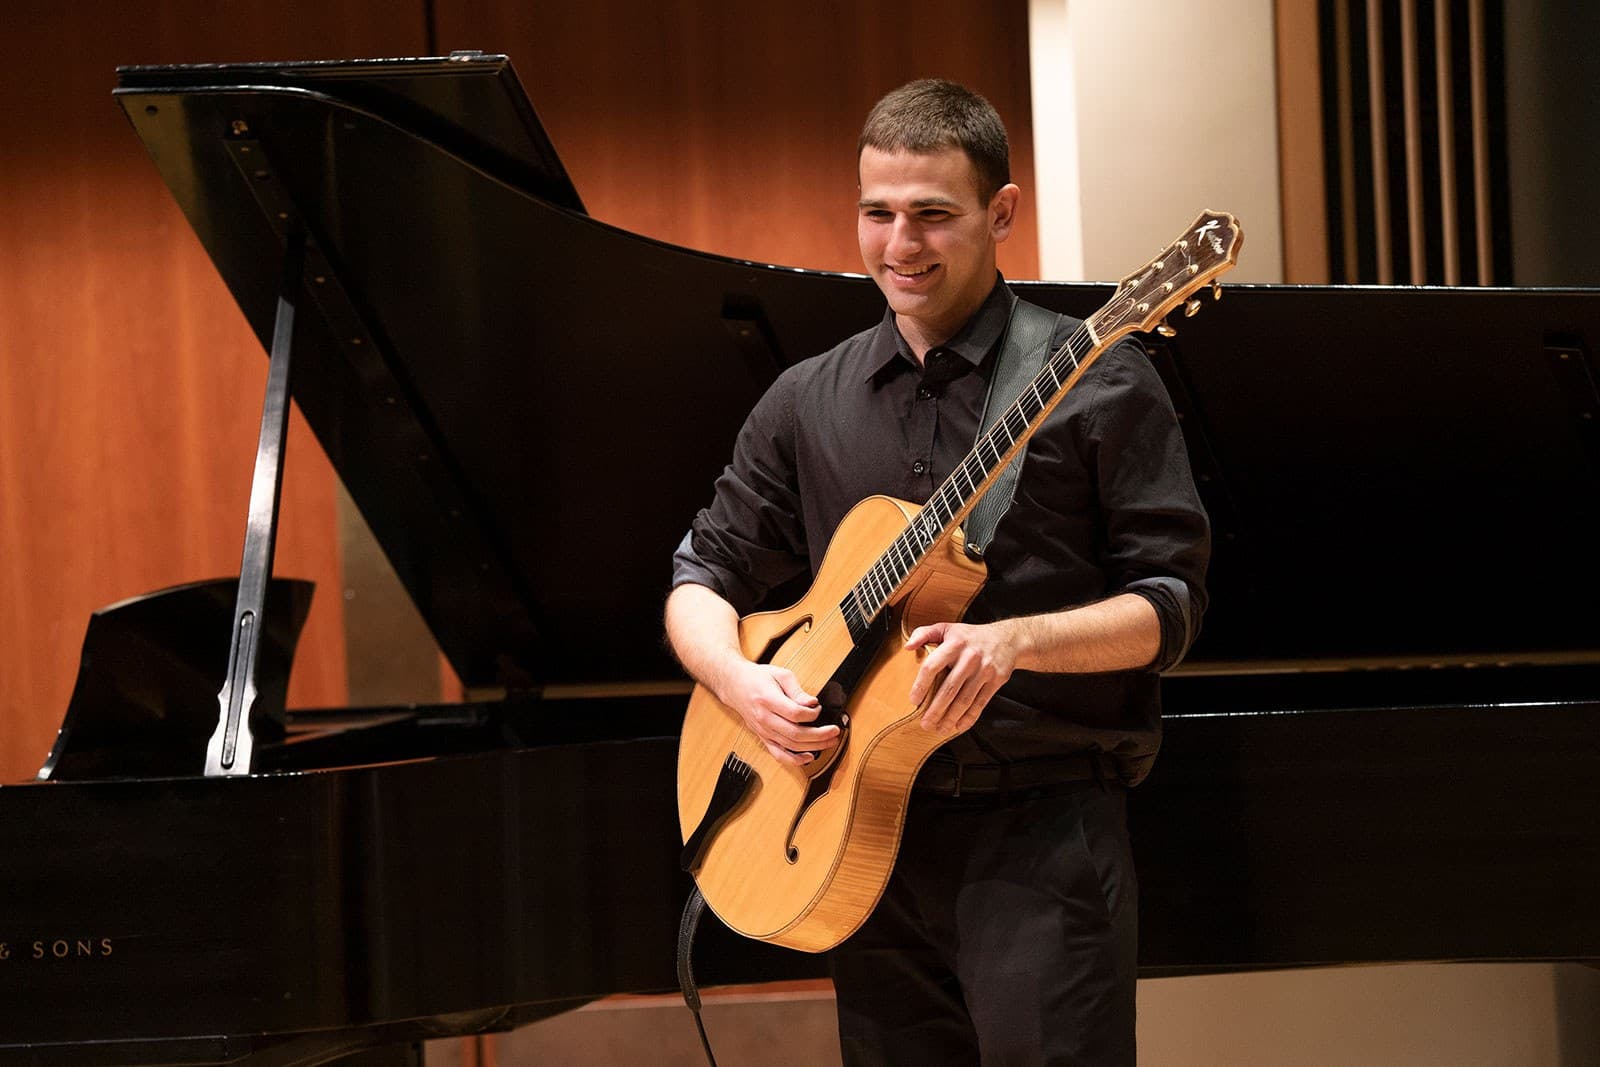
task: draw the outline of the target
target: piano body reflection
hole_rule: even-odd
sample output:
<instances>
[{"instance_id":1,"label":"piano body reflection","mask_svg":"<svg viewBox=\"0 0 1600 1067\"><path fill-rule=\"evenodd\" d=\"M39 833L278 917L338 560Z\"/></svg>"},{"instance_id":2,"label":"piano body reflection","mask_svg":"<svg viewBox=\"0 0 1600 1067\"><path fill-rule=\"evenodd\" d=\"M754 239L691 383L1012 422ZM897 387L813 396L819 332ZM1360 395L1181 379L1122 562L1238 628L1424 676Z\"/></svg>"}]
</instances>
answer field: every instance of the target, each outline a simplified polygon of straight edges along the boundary
<instances>
[{"instance_id":1,"label":"piano body reflection","mask_svg":"<svg viewBox=\"0 0 1600 1067\"><path fill-rule=\"evenodd\" d=\"M414 1062L420 1039L512 1027L613 992L672 989L676 916L689 886L675 868L674 741L686 686L660 644L659 615L671 550L721 468L743 415L781 368L876 320L881 301L868 279L737 262L642 239L589 218L504 58L471 54L436 60L123 69L116 96L273 361L244 575L149 595L92 619L75 696L40 781L1 788L0 1064ZM1386 961L1600 959L1600 629L1591 606L1600 601L1595 293L1572 291L1381 290L1235 286L1216 310L1149 346L1178 406L1217 538L1211 616L1188 664L1166 682L1167 744L1132 807L1144 902L1142 964L1147 975ZM310 589L269 575L281 408L291 393L459 676L505 698L434 707L283 712L283 691ZM821 960L712 934L697 956L703 982L820 975ZM1103 303L1104 285L1023 284L1031 300L1081 315Z\"/></svg>"}]
</instances>

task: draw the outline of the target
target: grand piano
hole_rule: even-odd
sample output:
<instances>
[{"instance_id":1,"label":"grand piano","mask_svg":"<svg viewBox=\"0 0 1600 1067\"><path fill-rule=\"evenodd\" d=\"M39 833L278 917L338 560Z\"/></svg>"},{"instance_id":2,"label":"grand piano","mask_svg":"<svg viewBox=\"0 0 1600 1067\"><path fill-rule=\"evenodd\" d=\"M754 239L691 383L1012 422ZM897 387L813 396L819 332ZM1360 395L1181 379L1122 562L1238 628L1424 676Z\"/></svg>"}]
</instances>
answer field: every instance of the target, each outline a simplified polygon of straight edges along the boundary
<instances>
[{"instance_id":1,"label":"grand piano","mask_svg":"<svg viewBox=\"0 0 1600 1067\"><path fill-rule=\"evenodd\" d=\"M729 260L644 239L590 218L504 57L467 53L439 59L121 69L116 97L272 360L242 575L155 593L102 611L90 620L77 687L40 780L0 790L0 1064L419 1063L422 1039L507 1029L609 994L674 989L674 939L688 883L678 872L672 762L686 685L661 645L658 620L672 546L707 495L745 412L781 368L876 320L882 304L868 279ZM1148 349L1172 392L1217 538L1210 616L1188 662L1165 681L1165 750L1131 807L1142 886L1142 973L1165 975L1387 961L1600 960L1600 621L1600 393L1596 392L1600 302L1595 292L1243 286ZM310 587L270 574L283 412L292 395L453 667L480 699L442 706L284 711L284 692ZM822 961L709 931L696 959L704 983L821 975ZM1105 301L1106 285L1022 283L1033 301L1082 316Z\"/></svg>"}]
</instances>

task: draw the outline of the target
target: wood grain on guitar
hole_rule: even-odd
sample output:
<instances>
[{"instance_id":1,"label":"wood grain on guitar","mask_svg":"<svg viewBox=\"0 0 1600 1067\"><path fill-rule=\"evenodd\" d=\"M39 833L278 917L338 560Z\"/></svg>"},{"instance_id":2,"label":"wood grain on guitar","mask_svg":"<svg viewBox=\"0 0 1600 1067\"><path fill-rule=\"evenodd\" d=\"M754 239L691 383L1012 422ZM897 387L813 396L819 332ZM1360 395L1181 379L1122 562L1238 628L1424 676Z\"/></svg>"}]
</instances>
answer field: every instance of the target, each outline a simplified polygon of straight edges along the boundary
<instances>
[{"instance_id":1,"label":"wood grain on guitar","mask_svg":"<svg viewBox=\"0 0 1600 1067\"><path fill-rule=\"evenodd\" d=\"M740 622L741 649L747 657L786 666L809 694L834 693L848 715L848 727L832 756L800 768L777 763L734 711L697 686L691 697L679 746L678 805L685 860L709 906L725 924L746 936L812 952L836 946L863 922L883 892L896 855L912 782L922 764L950 736L922 730L908 693L925 651L906 652L903 641L916 626L960 619L985 579L984 565L965 556L960 523L1010 459L1101 353L1128 333L1158 328L1180 303L1190 315L1200 306L1191 296L1235 265L1243 237L1236 219L1227 213L1206 212L1156 258L1121 281L1115 294L1051 358L923 507L885 497L868 497L845 515L806 597L787 609L750 615Z\"/></svg>"}]
</instances>

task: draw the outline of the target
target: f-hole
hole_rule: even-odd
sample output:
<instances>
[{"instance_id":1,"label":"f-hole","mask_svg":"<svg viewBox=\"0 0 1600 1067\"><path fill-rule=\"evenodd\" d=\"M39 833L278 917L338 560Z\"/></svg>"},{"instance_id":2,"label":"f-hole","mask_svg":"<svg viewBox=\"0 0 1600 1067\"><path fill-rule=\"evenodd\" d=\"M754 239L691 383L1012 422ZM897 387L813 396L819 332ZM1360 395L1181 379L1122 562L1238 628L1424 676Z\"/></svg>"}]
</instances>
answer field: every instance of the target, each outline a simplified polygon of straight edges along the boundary
<instances>
[{"instance_id":1,"label":"f-hole","mask_svg":"<svg viewBox=\"0 0 1600 1067\"><path fill-rule=\"evenodd\" d=\"M797 633L808 633L812 627L813 619L808 615L800 618L790 627L771 638L753 662L769 665L779 649Z\"/></svg>"},{"instance_id":2,"label":"f-hole","mask_svg":"<svg viewBox=\"0 0 1600 1067\"><path fill-rule=\"evenodd\" d=\"M836 771L850 740L850 724L845 712L851 693L876 655L886 635L898 628L898 609L892 608L882 612L871 628L855 646L818 695L822 708L815 725L835 724L840 727L840 739L823 765L812 774L805 797L796 813L787 837L785 854L789 863L795 864L800 856L793 840L799 824L809 809L829 791Z\"/></svg>"},{"instance_id":3,"label":"f-hole","mask_svg":"<svg viewBox=\"0 0 1600 1067\"><path fill-rule=\"evenodd\" d=\"M850 728L844 710L848 698L844 688L835 677L823 689L819 696L821 708L816 725L836 724L840 726L839 742L831 751L822 765L810 779L806 794L791 826L786 847L786 858L792 865L798 861L798 850L792 842L799 823L811 806L829 791L840 761L849 743Z\"/></svg>"}]
</instances>

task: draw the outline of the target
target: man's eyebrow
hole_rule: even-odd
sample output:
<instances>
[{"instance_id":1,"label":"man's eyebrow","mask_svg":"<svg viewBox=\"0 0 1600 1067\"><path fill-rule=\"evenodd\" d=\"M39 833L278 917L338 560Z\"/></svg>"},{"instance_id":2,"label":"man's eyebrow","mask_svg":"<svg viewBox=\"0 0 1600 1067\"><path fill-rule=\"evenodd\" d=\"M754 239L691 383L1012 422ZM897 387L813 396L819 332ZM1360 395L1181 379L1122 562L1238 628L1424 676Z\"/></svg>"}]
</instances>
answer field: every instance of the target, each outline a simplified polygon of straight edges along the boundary
<instances>
[{"instance_id":1,"label":"man's eyebrow","mask_svg":"<svg viewBox=\"0 0 1600 1067\"><path fill-rule=\"evenodd\" d=\"M909 205L912 209L919 209L929 207L952 207L959 206L959 201L950 198L940 197L927 197L911 201ZM858 201L858 208L879 208L888 206L888 201L864 198Z\"/></svg>"}]
</instances>

